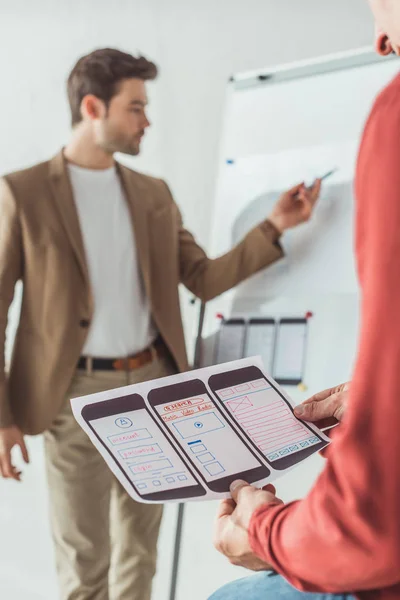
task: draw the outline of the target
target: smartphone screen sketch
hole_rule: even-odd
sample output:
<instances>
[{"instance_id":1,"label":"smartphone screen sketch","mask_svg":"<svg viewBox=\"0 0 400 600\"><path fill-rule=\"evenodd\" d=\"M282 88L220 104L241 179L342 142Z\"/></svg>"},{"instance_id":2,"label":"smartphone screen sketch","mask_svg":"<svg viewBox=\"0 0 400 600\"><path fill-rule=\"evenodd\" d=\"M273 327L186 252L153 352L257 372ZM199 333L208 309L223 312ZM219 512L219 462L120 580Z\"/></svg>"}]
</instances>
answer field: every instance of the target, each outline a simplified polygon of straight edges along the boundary
<instances>
[{"instance_id":1,"label":"smartphone screen sketch","mask_svg":"<svg viewBox=\"0 0 400 600\"><path fill-rule=\"evenodd\" d=\"M227 420L222 411L211 397L202 381L192 380L153 390L148 394L148 400L162 424L175 439L186 454L199 475L210 489L215 492L227 492L230 484L237 479L243 479L251 483L268 477L270 472L249 446L239 436Z\"/></svg>"},{"instance_id":2,"label":"smartphone screen sketch","mask_svg":"<svg viewBox=\"0 0 400 600\"><path fill-rule=\"evenodd\" d=\"M244 318L233 318L222 321L217 337L215 356L215 363L218 364L225 362L229 362L243 358L246 328L246 324Z\"/></svg>"},{"instance_id":3,"label":"smartphone screen sketch","mask_svg":"<svg viewBox=\"0 0 400 600\"><path fill-rule=\"evenodd\" d=\"M261 356L265 368L268 373L272 373L276 331L276 323L274 319L270 318L251 318L248 324L246 336L244 357Z\"/></svg>"},{"instance_id":4,"label":"smartphone screen sketch","mask_svg":"<svg viewBox=\"0 0 400 600\"><path fill-rule=\"evenodd\" d=\"M290 404L285 398L265 376L258 367L251 366L233 371L212 375L209 380L210 388L220 400L227 413L233 417L249 442L262 454L273 468L279 470L285 469L299 462L317 450L324 448L327 444L318 434L306 424L297 419Z\"/></svg>"},{"instance_id":5,"label":"smartphone screen sketch","mask_svg":"<svg viewBox=\"0 0 400 600\"><path fill-rule=\"evenodd\" d=\"M134 491L142 498L149 501L164 501L205 495L206 491L199 482L193 471L181 458L171 444L146 406L143 398L137 394L99 402L83 406L82 416L132 486Z\"/></svg>"},{"instance_id":6,"label":"smartphone screen sketch","mask_svg":"<svg viewBox=\"0 0 400 600\"><path fill-rule=\"evenodd\" d=\"M280 385L297 385L303 381L306 354L307 334L307 319L303 318L284 318L279 321L277 334L275 356L273 371L273 377Z\"/></svg>"}]
</instances>

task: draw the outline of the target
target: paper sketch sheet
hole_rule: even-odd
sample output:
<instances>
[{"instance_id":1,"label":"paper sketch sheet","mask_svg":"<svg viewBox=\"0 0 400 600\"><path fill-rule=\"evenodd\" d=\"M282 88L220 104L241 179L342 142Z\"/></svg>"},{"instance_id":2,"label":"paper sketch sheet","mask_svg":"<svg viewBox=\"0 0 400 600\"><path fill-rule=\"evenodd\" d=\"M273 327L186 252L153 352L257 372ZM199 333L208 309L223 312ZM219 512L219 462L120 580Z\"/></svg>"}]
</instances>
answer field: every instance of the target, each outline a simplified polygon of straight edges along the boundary
<instances>
[{"instance_id":1,"label":"paper sketch sheet","mask_svg":"<svg viewBox=\"0 0 400 600\"><path fill-rule=\"evenodd\" d=\"M229 497L229 484L239 478L260 486L272 481L327 445L330 441L316 426L300 422L293 414L293 402L272 378L265 374L260 358L250 358L73 399L71 403L74 416L132 498L141 502L157 503L208 500Z\"/></svg>"}]
</instances>

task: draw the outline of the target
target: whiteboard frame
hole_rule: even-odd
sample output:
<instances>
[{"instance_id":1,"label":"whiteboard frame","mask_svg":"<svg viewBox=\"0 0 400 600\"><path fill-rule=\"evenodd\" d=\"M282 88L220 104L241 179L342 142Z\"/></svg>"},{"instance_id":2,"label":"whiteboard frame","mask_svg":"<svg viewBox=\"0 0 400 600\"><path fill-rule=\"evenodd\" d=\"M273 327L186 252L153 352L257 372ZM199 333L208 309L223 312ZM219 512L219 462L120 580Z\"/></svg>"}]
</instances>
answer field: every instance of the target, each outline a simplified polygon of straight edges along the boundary
<instances>
[{"instance_id":1,"label":"whiteboard frame","mask_svg":"<svg viewBox=\"0 0 400 600\"><path fill-rule=\"evenodd\" d=\"M303 78L370 65L385 61L399 59L394 54L384 58L378 55L372 47L368 46L357 49L339 53L330 54L308 60L298 61L291 63L284 64L279 66L235 75L229 79L235 91L245 90L259 86L272 85Z\"/></svg>"}]
</instances>

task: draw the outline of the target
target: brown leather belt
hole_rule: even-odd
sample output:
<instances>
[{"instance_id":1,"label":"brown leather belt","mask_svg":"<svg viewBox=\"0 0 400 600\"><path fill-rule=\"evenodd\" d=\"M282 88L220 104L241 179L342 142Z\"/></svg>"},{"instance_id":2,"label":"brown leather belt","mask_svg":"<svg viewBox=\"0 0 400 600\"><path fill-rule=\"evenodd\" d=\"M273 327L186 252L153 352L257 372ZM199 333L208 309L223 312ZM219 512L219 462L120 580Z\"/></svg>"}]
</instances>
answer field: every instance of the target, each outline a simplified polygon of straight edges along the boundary
<instances>
[{"instance_id":1,"label":"brown leather belt","mask_svg":"<svg viewBox=\"0 0 400 600\"><path fill-rule=\"evenodd\" d=\"M138 369L152 362L156 359L165 356L167 352L164 344L160 337L150 346L137 354L123 358L119 358L115 359L111 358L99 358L88 356L81 356L77 364L77 369L84 370L88 373L90 373L94 370L104 370L129 371Z\"/></svg>"}]
</instances>

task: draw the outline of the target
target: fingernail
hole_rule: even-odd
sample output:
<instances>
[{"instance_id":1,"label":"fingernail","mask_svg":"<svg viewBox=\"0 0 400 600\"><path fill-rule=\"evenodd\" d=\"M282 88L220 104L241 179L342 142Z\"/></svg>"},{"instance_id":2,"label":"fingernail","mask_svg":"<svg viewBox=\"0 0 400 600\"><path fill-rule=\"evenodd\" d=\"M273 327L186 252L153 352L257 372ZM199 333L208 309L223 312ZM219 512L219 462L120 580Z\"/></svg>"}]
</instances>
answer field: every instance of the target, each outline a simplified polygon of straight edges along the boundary
<instances>
[{"instance_id":1,"label":"fingernail","mask_svg":"<svg viewBox=\"0 0 400 600\"><path fill-rule=\"evenodd\" d=\"M243 486L244 483L247 483L242 480L234 480L230 485L230 491L233 492L238 488Z\"/></svg>"},{"instance_id":2,"label":"fingernail","mask_svg":"<svg viewBox=\"0 0 400 600\"><path fill-rule=\"evenodd\" d=\"M296 406L298 407L295 407L294 411L296 415L301 416L305 414L305 410L304 407L300 406Z\"/></svg>"}]
</instances>

